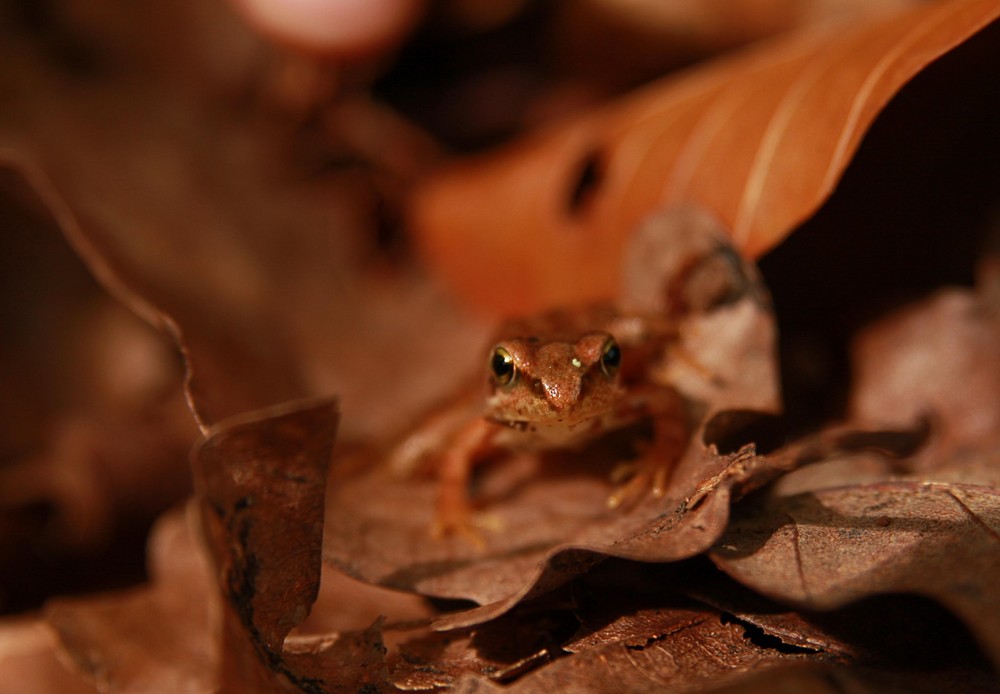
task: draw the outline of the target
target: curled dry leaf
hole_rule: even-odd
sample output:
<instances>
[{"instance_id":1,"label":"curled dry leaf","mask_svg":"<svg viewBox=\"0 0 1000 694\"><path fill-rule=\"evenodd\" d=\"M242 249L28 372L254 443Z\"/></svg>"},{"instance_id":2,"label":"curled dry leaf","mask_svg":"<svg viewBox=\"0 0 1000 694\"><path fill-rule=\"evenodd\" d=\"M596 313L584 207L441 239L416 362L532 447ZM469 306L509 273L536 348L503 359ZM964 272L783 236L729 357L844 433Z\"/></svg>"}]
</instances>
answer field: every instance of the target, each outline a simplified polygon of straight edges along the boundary
<instances>
[{"instance_id":1,"label":"curled dry leaf","mask_svg":"<svg viewBox=\"0 0 1000 694\"><path fill-rule=\"evenodd\" d=\"M828 656L802 653L790 654L760 646L745 638L743 625L733 622L726 622L718 612L703 609L665 610L648 609L622 616L600 631L592 633L586 648L582 642L575 646L573 655L523 677L505 689L484 688L482 682L469 678L454 688L456 692L505 691L529 693L553 691L578 692L608 691L653 692L694 689L729 678L736 678L747 672L790 662L827 659Z\"/></svg>"},{"instance_id":2,"label":"curled dry leaf","mask_svg":"<svg viewBox=\"0 0 1000 694\"><path fill-rule=\"evenodd\" d=\"M358 619L374 620L381 608L356 609L353 622L340 615L338 632L284 637L289 628L305 617L319 584L321 518L326 466L336 421L336 412L332 402L291 407L222 425L198 448L196 470L203 501L162 519L150 543L151 583L147 586L98 598L50 601L45 618L58 635L60 648L83 674L103 691L120 692L158 691L273 691L294 681L296 691L327 691L367 681L378 688L385 679L380 623L357 630ZM341 581L339 598L379 599ZM208 526L208 541L199 531ZM410 615L421 616L409 604Z\"/></svg>"},{"instance_id":3,"label":"curled dry leaf","mask_svg":"<svg viewBox=\"0 0 1000 694\"><path fill-rule=\"evenodd\" d=\"M739 581L766 596L807 609L832 609L878 593L914 593L934 598L956 613L971 629L995 663L1000 661L1000 596L995 578L1000 567L1000 494L993 488L963 484L904 482L835 488L771 500L739 512L710 555L717 565Z\"/></svg>"},{"instance_id":4,"label":"curled dry leaf","mask_svg":"<svg viewBox=\"0 0 1000 694\"><path fill-rule=\"evenodd\" d=\"M455 632L430 632L406 640L389 660L388 666L393 683L397 688L408 691L452 687L467 674L500 682L509 681L562 655L563 641L576 623L574 616L565 611L526 610L522 613L513 612L474 629Z\"/></svg>"},{"instance_id":5,"label":"curled dry leaf","mask_svg":"<svg viewBox=\"0 0 1000 694\"><path fill-rule=\"evenodd\" d=\"M606 478L608 448L532 462L523 458L493 464L480 484L499 489L484 515L493 526L484 528L485 549L476 548L460 538L432 539L428 530L433 521L434 485L426 482L402 484L378 475L347 481L327 507L329 534L325 541L326 558L349 573L385 585L440 597L473 600L482 606L438 617L434 627L444 630L465 627L495 619L521 603L545 594L611 556L650 562L672 562L698 555L721 536L729 521L731 503L792 470L841 455L871 450L895 457L910 454L926 437L926 431L864 431L848 427L835 427L761 457L750 447L726 456L694 444L682 460L674 478L688 482L671 487L665 500L649 500L627 512L606 510L603 503L611 487ZM403 506L413 510L401 520L395 510Z\"/></svg>"},{"instance_id":6,"label":"curled dry leaf","mask_svg":"<svg viewBox=\"0 0 1000 694\"><path fill-rule=\"evenodd\" d=\"M222 622L221 680L224 691L242 692L297 691L322 692L361 687L382 690L386 677L380 620L360 632L286 638L290 630L304 621L319 592L326 479L338 420L337 403L327 400L289 404L226 421L213 428L194 454L194 471L209 550L216 567L224 604Z\"/></svg>"},{"instance_id":7,"label":"curled dry leaf","mask_svg":"<svg viewBox=\"0 0 1000 694\"><path fill-rule=\"evenodd\" d=\"M737 499L761 488L784 474L812 465L863 452L870 452L871 457L879 456L883 461L891 461L910 456L927 440L927 427L921 423L909 429L868 431L849 425L832 425L814 434L805 436L765 456L755 455L749 449L745 454L735 456L721 472L706 479L685 502L687 508L695 508L704 498L720 489L735 490ZM887 462L879 469L884 470L892 462Z\"/></svg>"},{"instance_id":8,"label":"curled dry leaf","mask_svg":"<svg viewBox=\"0 0 1000 694\"><path fill-rule=\"evenodd\" d=\"M709 563L701 560L670 564L642 564L612 560L570 586L579 623L576 633L562 646L567 652L580 653L619 641L635 647L666 634L657 623L672 613L682 624L695 615L697 621L713 617L724 624L735 623L745 627L744 637L759 646L766 646L788 654L811 654L824 659L850 659L858 655L852 645L835 635L834 630L812 622L808 617L784 609L736 584ZM643 627L635 617L642 614L654 617L649 627Z\"/></svg>"},{"instance_id":9,"label":"curled dry leaf","mask_svg":"<svg viewBox=\"0 0 1000 694\"><path fill-rule=\"evenodd\" d=\"M624 556L666 561L689 557L706 549L724 526L725 502L721 495L689 516L677 519L673 513L683 497L673 489L664 500L649 500L625 512L606 509L609 492L607 449L592 456L544 460L545 471L521 459L495 464L482 484L506 491L493 498L487 508L489 526L482 531L486 547L482 551L461 538L434 539L431 535L436 487L433 481L394 480L379 474L345 482L332 492L327 515L326 559L351 575L388 586L441 597L471 599L485 606L441 618L437 623L440 628L453 628L492 619L522 601L548 591L599 562L602 556ZM707 455L686 457L692 469L714 461ZM404 517L398 514L400 508L411 509Z\"/></svg>"},{"instance_id":10,"label":"curled dry leaf","mask_svg":"<svg viewBox=\"0 0 1000 694\"><path fill-rule=\"evenodd\" d=\"M676 206L655 212L646 218L630 239L625 252L620 301L624 310L642 315L665 316L678 322L678 346L661 364L656 379L675 388L687 398L704 404L704 420L724 410L737 409L776 414L782 405L775 350L776 332L769 296L758 271L733 248L719 220L698 207Z\"/></svg>"},{"instance_id":11,"label":"curled dry leaf","mask_svg":"<svg viewBox=\"0 0 1000 694\"><path fill-rule=\"evenodd\" d=\"M487 681L508 683L519 677L511 686L531 691L558 681L562 688L594 686L591 682L622 675L620 658L631 652L635 668L643 671L647 680L701 685L742 671L747 654L753 650L761 656L760 666L784 661L843 662L854 658L853 649L827 630L791 613L778 610L775 605L740 588L705 561L666 565L611 560L552 594L515 609L493 621L469 629L419 636L402 644L398 653L388 663L396 687L406 690L454 685L464 677L488 687ZM687 650L689 631L708 626L727 632L735 625L744 642L730 651L735 639L717 652L718 658L709 666ZM684 597L692 588L728 603L722 609ZM642 653L647 647L680 657L646 660ZM626 675L621 686L631 690L636 684ZM574 685L575 671L580 673L580 682Z\"/></svg>"},{"instance_id":12,"label":"curled dry leaf","mask_svg":"<svg viewBox=\"0 0 1000 694\"><path fill-rule=\"evenodd\" d=\"M326 478L339 414L333 401L289 404L226 422L213 429L194 454L194 472L210 552L217 567L225 607L223 621L222 680L228 691L270 691L276 687L320 691L361 682L378 687L385 676L379 666L384 652L378 624L362 634L329 639L302 637L286 646L288 632L305 619L319 591Z\"/></svg>"},{"instance_id":13,"label":"curled dry leaf","mask_svg":"<svg viewBox=\"0 0 1000 694\"><path fill-rule=\"evenodd\" d=\"M649 213L667 204L690 203L711 210L731 232L736 246L754 258L776 244L819 207L832 191L874 118L894 94L922 68L1000 16L993 0L955 0L921 4L911 10L848 26L831 26L795 34L689 73L666 78L602 110L584 115L484 158L457 162L426 182L415 196L411 217L426 256L465 297L501 311L516 312L613 294L627 237Z\"/></svg>"}]
</instances>

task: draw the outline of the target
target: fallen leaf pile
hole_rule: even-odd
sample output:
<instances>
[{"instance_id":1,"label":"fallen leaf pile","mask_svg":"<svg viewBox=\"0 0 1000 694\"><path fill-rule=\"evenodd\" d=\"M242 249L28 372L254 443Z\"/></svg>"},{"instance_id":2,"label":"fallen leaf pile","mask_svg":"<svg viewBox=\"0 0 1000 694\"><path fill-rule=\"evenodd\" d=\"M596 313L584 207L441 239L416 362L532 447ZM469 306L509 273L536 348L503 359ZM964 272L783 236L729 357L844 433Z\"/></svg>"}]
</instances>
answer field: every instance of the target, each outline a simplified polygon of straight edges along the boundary
<instances>
[{"instance_id":1,"label":"fallen leaf pile","mask_svg":"<svg viewBox=\"0 0 1000 694\"><path fill-rule=\"evenodd\" d=\"M67 692L710 691L1000 691L1000 382L1000 9L989 0L825 2L682 2L658 12L629 2L499 3L491 14L460 0L437 3L398 52L340 63L271 46L217 2L15 0L0 7L0 634L0 689ZM574 311L596 299L673 327L674 337L649 355L649 382L679 395L690 432L663 495L608 509L615 468L642 452L651 428L642 420L575 450L500 452L476 468L472 487L478 538L433 535L438 484L431 460L402 471L389 463L408 435L430 431L429 451L449 444L425 424L480 374L486 337L499 318L556 307Z\"/></svg>"}]
</instances>

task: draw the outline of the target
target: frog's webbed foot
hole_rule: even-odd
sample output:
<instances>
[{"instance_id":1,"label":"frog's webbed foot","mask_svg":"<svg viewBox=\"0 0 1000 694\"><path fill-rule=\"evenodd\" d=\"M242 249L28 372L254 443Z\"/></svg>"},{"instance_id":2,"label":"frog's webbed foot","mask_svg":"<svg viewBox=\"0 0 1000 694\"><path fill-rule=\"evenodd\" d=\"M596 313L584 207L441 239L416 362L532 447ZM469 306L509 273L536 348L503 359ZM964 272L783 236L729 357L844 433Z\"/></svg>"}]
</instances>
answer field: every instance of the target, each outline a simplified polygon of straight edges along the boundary
<instances>
[{"instance_id":1,"label":"frog's webbed foot","mask_svg":"<svg viewBox=\"0 0 1000 694\"><path fill-rule=\"evenodd\" d=\"M439 516L434 521L430 527L431 537L438 542L451 537L457 537L467 542L478 550L484 550L487 545L481 531L472 521L470 515L463 518L447 518Z\"/></svg>"},{"instance_id":2,"label":"frog's webbed foot","mask_svg":"<svg viewBox=\"0 0 1000 694\"><path fill-rule=\"evenodd\" d=\"M612 472L610 481L617 486L607 500L607 506L612 509L637 503L648 495L658 499L665 497L672 470L680 458L687 440L687 431L682 417L673 414L654 420L654 436L653 441L644 446L638 460L617 466Z\"/></svg>"},{"instance_id":3,"label":"frog's webbed foot","mask_svg":"<svg viewBox=\"0 0 1000 694\"><path fill-rule=\"evenodd\" d=\"M495 515L481 512L475 514L467 505L460 508L439 508L436 517L430 527L430 533L433 539L439 541L452 537L460 538L478 550L486 550L486 533L503 531L504 525L503 521Z\"/></svg>"},{"instance_id":4,"label":"frog's webbed foot","mask_svg":"<svg viewBox=\"0 0 1000 694\"><path fill-rule=\"evenodd\" d=\"M608 508L614 509L636 503L649 494L656 498L662 498L665 494L674 461L673 457L660 456L647 453L640 461L619 465L612 473L612 482L619 484L606 501Z\"/></svg>"}]
</instances>

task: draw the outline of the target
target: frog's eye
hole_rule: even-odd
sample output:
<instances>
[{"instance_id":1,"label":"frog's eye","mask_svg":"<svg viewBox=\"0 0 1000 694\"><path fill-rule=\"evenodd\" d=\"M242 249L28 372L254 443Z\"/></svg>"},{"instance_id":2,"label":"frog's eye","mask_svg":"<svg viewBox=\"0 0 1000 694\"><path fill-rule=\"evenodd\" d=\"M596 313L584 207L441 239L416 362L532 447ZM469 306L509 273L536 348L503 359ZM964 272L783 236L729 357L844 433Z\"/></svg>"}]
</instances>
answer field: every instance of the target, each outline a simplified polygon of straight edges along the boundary
<instances>
[{"instance_id":1,"label":"frog's eye","mask_svg":"<svg viewBox=\"0 0 1000 694\"><path fill-rule=\"evenodd\" d=\"M510 353L504 348L498 346L493 351L489 364L492 375L495 381L500 385L507 385L512 382L516 373L516 368L514 364L514 360Z\"/></svg>"},{"instance_id":2,"label":"frog's eye","mask_svg":"<svg viewBox=\"0 0 1000 694\"><path fill-rule=\"evenodd\" d=\"M609 338L603 347L600 360L601 368L607 376L612 377L616 374L621 364L621 352L617 343L613 338Z\"/></svg>"}]
</instances>

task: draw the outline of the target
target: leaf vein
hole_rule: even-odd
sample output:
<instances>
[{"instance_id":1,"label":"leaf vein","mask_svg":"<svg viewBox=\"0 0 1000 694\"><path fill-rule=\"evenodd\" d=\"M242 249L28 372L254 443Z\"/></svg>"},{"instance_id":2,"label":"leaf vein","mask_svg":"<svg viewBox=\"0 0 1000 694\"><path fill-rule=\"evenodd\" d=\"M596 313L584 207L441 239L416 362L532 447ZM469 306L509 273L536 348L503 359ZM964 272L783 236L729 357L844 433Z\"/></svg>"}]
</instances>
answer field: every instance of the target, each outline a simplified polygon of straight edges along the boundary
<instances>
[{"instance_id":1,"label":"leaf vein","mask_svg":"<svg viewBox=\"0 0 1000 694\"><path fill-rule=\"evenodd\" d=\"M831 190L841 168L841 163L846 156L853 135L857 129L864 107L868 104L877 84L902 55L906 54L918 40L939 26L950 20L957 11L947 14L940 12L932 14L931 20L919 24L909 35L893 44L892 48L881 57L872 68L853 99L842 129L829 161L828 167L819 188L820 192ZM961 3L955 5L960 9Z\"/></svg>"},{"instance_id":2,"label":"leaf vein","mask_svg":"<svg viewBox=\"0 0 1000 694\"><path fill-rule=\"evenodd\" d=\"M971 520L996 542L1000 544L1000 533L985 522L971 509L950 489L944 490L956 503Z\"/></svg>"}]
</instances>

